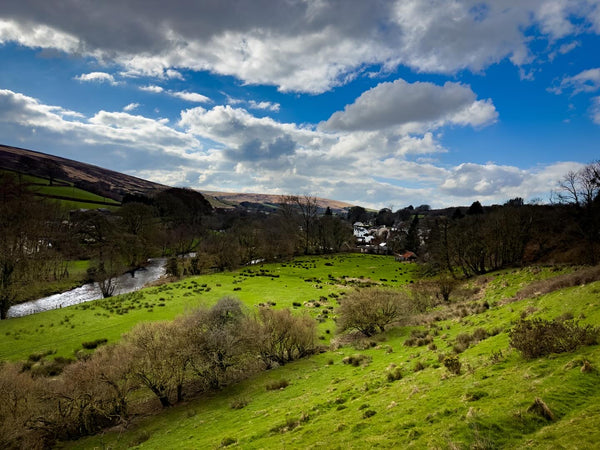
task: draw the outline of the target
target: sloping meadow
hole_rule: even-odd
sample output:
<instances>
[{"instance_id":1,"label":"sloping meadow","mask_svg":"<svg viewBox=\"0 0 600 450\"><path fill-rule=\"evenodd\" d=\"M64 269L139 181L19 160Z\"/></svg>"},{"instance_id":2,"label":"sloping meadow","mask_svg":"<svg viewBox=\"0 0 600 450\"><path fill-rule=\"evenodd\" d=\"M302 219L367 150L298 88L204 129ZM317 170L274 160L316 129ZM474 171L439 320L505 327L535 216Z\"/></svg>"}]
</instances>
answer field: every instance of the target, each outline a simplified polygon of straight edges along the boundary
<instances>
[{"instance_id":1,"label":"sloping meadow","mask_svg":"<svg viewBox=\"0 0 600 450\"><path fill-rule=\"evenodd\" d=\"M195 308L212 305L224 296L235 296L251 309L263 304L275 308L290 308L300 312L307 312L319 321L319 334L323 342L327 344L334 331L334 322L328 318L336 306L339 295L357 286L379 286L400 287L408 285L413 279L414 264L398 264L390 257L372 255L344 254L345 255L300 258L282 264L263 264L251 266L235 271L187 278L181 281L149 288L136 292L24 317L0 321L0 360L19 361L26 360L31 356L47 355L46 359L57 357L72 358L80 351L85 351L85 344L97 341L116 342L137 323L145 321L169 320Z\"/></svg>"},{"instance_id":2,"label":"sloping meadow","mask_svg":"<svg viewBox=\"0 0 600 450\"><path fill-rule=\"evenodd\" d=\"M597 281L516 299L515 293L533 282L552 279L572 270L528 268L490 275L471 281L461 296L456 295L450 304L438 307L414 318L410 326L391 327L385 332L366 339L334 340L329 351L261 373L241 383L137 421L128 427L65 445L76 448L128 448L213 448L233 446L244 448L368 448L376 446L394 448L594 448L600 440L600 392L597 388L600 378L600 350L597 345L587 345L570 352L528 359L509 345L511 329L523 319L539 318L596 325L600 322L600 285ZM229 275L242 299L249 304L272 301L279 306L301 302L300 308L309 308L310 295L302 300L297 292L305 282L315 289L312 299L326 298L338 285L304 281L301 275L294 284L290 281L272 296L243 297L243 293L263 284L278 283L276 278L238 273ZM358 264L370 279L390 278L408 266L395 266L393 271L380 272L373 262L386 259L360 260L370 265L368 270L350 256L331 261L334 266L324 266L326 260L307 260L281 269L314 278L322 270L346 264L346 275L352 276L349 266ZM333 332L332 323L327 319L320 330L322 337ZM322 306L311 305L311 311L317 317ZM185 293L192 279L177 287Z\"/></svg>"}]
</instances>

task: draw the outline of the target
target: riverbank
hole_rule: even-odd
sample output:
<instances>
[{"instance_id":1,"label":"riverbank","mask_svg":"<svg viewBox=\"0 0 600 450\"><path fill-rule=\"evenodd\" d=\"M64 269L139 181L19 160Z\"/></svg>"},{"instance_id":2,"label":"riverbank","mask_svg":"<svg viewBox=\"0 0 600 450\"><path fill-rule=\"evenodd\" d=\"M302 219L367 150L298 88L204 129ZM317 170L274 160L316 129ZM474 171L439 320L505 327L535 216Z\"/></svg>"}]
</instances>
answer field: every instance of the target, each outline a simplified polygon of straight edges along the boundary
<instances>
[{"instance_id":1,"label":"riverbank","mask_svg":"<svg viewBox=\"0 0 600 450\"><path fill-rule=\"evenodd\" d=\"M97 283L87 283L70 290L43 297L35 300L20 303L12 306L8 312L8 318L15 318L50 310L57 309L103 298L101 291ZM115 295L123 294L135 291L157 280L165 274L166 258L154 258L149 260L147 265L133 272L128 272L117 277Z\"/></svg>"}]
</instances>

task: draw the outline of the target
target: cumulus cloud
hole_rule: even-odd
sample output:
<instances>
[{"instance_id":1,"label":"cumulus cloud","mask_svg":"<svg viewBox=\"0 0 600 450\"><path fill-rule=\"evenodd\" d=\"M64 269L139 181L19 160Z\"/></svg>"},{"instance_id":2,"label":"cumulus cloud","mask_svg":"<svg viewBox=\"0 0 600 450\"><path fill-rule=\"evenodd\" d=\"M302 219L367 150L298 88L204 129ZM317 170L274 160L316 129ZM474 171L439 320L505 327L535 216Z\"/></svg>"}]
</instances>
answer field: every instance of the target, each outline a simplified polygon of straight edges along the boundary
<instances>
[{"instance_id":1,"label":"cumulus cloud","mask_svg":"<svg viewBox=\"0 0 600 450\"><path fill-rule=\"evenodd\" d=\"M197 139L192 136L173 129L162 121L122 112L100 111L88 118L77 112L50 105L46 105L31 97L8 90L0 90L0 123L21 127L24 135L46 133L50 142L67 143L72 146L75 141L82 148L92 149L96 146L110 148L111 152L132 152L137 153L141 150L157 156L168 154L180 159L190 158L188 151L202 147ZM109 153L98 155L107 159L107 165L110 158Z\"/></svg>"},{"instance_id":2,"label":"cumulus cloud","mask_svg":"<svg viewBox=\"0 0 600 450\"><path fill-rule=\"evenodd\" d=\"M176 7L164 2L153 3L151 8L142 0L122 2L47 2L6 0L0 9L0 42L14 42L33 48L50 48L121 65L125 76L150 76L162 78L182 78L181 70L207 71L236 77L246 83L275 85L282 91L320 93L353 79L367 66L376 65L387 71L402 64L419 72L452 73L465 69L477 72L507 58L519 67L534 62L528 30L541 30L543 39L547 41L549 54L562 44L558 41L586 30L600 31L600 11L594 0L526 0L502 2L485 1L403 0L380 2L351 2L336 0L318 2L266 0L247 2L180 2Z\"/></svg>"},{"instance_id":3,"label":"cumulus cloud","mask_svg":"<svg viewBox=\"0 0 600 450\"><path fill-rule=\"evenodd\" d=\"M393 82L382 83L364 93L342 111L333 114L323 127L328 130L350 131L354 130L371 131L406 125L419 125L426 126L433 124L457 123L461 125L483 125L496 121L497 113L491 100L477 101L474 93L469 87L459 83L447 82L442 86L426 82L409 83L400 79Z\"/></svg>"},{"instance_id":4,"label":"cumulus cloud","mask_svg":"<svg viewBox=\"0 0 600 450\"><path fill-rule=\"evenodd\" d=\"M202 189L283 193L310 193L377 208L392 204L427 203L437 207L468 203L477 200L487 203L501 202L516 196L527 198L547 196L562 175L581 166L576 163L560 163L526 169L489 163L483 165L468 163L449 168L436 161L435 156L446 151L433 131L403 134L386 130L326 131L318 127L281 122L269 117L256 117L245 109L219 105L211 108L196 107L182 111L178 123L146 117L127 111L99 111L89 116L57 106L45 104L34 98L8 90L0 90L0 134L10 129L22 136L24 146L50 152L51 148L32 145L38 142L52 142L56 154L123 171L170 185L188 185ZM454 117L452 110L445 116Z\"/></svg>"},{"instance_id":5,"label":"cumulus cloud","mask_svg":"<svg viewBox=\"0 0 600 450\"><path fill-rule=\"evenodd\" d=\"M556 163L526 169L522 169L512 166L501 166L492 163L484 164L463 163L449 170L444 181L440 184L439 188L442 193L448 195L447 200L452 204L460 204L462 200L468 199L467 203L473 199L488 203L498 203L519 196L527 199L536 198L543 198L547 199L559 180L570 170L577 170L583 166L580 162L558 162Z\"/></svg>"},{"instance_id":6,"label":"cumulus cloud","mask_svg":"<svg viewBox=\"0 0 600 450\"><path fill-rule=\"evenodd\" d=\"M90 73L84 74L74 77L74 79L83 82L87 82L108 83L114 85L118 84L115 80L114 76L108 73L102 72L92 72Z\"/></svg>"}]
</instances>

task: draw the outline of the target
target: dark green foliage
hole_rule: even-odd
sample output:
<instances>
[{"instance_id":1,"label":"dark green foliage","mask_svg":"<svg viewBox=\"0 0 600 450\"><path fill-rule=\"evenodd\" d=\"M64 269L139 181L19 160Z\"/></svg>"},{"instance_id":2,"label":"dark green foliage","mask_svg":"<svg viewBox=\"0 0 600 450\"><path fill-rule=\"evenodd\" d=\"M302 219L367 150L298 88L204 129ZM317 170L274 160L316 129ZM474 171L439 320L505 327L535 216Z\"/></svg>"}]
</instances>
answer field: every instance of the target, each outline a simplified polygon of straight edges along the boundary
<instances>
[{"instance_id":1,"label":"dark green foliage","mask_svg":"<svg viewBox=\"0 0 600 450\"><path fill-rule=\"evenodd\" d=\"M178 277L180 276L180 271L178 261L176 257L172 257L168 259L166 267L166 274L171 276Z\"/></svg>"},{"instance_id":2,"label":"dark green foliage","mask_svg":"<svg viewBox=\"0 0 600 450\"><path fill-rule=\"evenodd\" d=\"M461 371L461 363L458 357L459 356L449 355L444 357L443 362L444 366L446 367L448 371L456 375L460 375Z\"/></svg>"},{"instance_id":3,"label":"dark green foliage","mask_svg":"<svg viewBox=\"0 0 600 450\"><path fill-rule=\"evenodd\" d=\"M87 341L82 343L82 347L89 350L97 348L100 345L107 343L108 340L105 338L101 338L93 341Z\"/></svg>"},{"instance_id":4,"label":"dark green foliage","mask_svg":"<svg viewBox=\"0 0 600 450\"><path fill-rule=\"evenodd\" d=\"M364 419L369 418L375 415L376 415L376 411L372 410L366 410L365 412L364 410L363 417Z\"/></svg>"},{"instance_id":5,"label":"dark green foliage","mask_svg":"<svg viewBox=\"0 0 600 450\"><path fill-rule=\"evenodd\" d=\"M528 359L536 358L554 353L560 353L572 351L582 346L597 344L600 328L589 325L580 326L577 321L546 320L539 318L535 318L530 320L521 319L513 329L509 332L510 340L510 345L520 351L523 356Z\"/></svg>"}]
</instances>

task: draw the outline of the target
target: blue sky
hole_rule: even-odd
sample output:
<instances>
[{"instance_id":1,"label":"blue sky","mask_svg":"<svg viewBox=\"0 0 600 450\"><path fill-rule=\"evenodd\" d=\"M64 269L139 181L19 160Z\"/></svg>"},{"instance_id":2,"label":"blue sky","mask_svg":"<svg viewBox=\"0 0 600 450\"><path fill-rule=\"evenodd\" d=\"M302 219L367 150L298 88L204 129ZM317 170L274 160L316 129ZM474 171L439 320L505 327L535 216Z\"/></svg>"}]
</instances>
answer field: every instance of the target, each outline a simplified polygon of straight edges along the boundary
<instances>
[{"instance_id":1,"label":"blue sky","mask_svg":"<svg viewBox=\"0 0 600 450\"><path fill-rule=\"evenodd\" d=\"M282 0L174 2L130 0L120 2L5 0L0 7L0 142L91 163L162 183L208 190L286 194L311 194L376 208L426 204L436 207L468 205L477 199L484 204L501 203L516 196L547 201L561 176L600 157L600 1L571 0L443 1Z\"/></svg>"}]
</instances>

